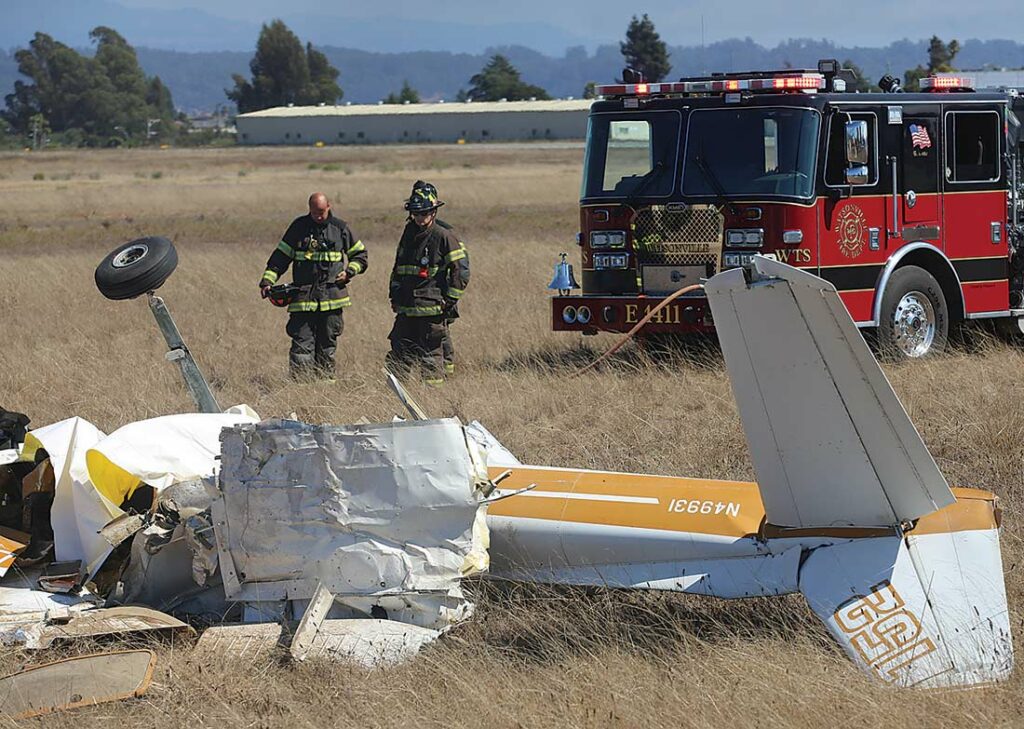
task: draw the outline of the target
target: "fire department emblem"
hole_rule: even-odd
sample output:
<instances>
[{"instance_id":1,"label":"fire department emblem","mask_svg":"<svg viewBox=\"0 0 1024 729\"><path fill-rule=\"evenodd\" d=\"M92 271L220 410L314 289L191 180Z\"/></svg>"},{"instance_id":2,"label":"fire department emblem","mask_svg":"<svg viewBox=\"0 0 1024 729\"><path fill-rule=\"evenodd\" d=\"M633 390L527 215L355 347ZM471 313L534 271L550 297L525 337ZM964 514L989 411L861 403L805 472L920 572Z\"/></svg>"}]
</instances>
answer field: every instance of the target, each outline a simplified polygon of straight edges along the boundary
<instances>
[{"instance_id":1,"label":"fire department emblem","mask_svg":"<svg viewBox=\"0 0 1024 729\"><path fill-rule=\"evenodd\" d=\"M856 205L848 203L839 213L837 217L837 236L839 248L842 254L849 258L856 258L863 251L867 234L866 218L864 212Z\"/></svg>"}]
</instances>

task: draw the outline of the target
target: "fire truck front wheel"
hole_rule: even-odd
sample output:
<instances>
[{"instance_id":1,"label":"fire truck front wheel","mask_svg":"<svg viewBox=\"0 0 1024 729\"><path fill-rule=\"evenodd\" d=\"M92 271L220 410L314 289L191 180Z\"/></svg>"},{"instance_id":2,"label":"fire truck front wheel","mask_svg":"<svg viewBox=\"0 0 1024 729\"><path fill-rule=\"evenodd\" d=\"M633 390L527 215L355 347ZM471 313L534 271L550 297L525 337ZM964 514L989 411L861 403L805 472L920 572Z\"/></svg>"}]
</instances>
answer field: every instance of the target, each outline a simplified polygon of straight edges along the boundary
<instances>
[{"instance_id":1,"label":"fire truck front wheel","mask_svg":"<svg viewBox=\"0 0 1024 729\"><path fill-rule=\"evenodd\" d=\"M942 351L946 345L949 329L948 310L944 294L939 284L932 275L920 267L909 265L896 269L890 278L883 296L879 326L879 345L882 353L895 358L920 358Z\"/></svg>"}]
</instances>

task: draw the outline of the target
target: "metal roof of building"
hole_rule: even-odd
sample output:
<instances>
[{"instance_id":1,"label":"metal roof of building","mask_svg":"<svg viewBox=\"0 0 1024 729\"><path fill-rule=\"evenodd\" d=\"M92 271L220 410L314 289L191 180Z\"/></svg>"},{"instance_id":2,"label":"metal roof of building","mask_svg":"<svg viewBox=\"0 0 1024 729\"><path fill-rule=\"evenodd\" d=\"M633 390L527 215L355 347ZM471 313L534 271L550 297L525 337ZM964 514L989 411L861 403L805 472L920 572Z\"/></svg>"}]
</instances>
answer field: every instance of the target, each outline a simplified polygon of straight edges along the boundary
<instances>
[{"instance_id":1,"label":"metal roof of building","mask_svg":"<svg viewBox=\"0 0 1024 729\"><path fill-rule=\"evenodd\" d=\"M548 100L546 101L460 102L405 104L377 104L274 107L267 109L238 115L238 119L271 118L325 117L371 115L394 115L458 113L511 112L540 112L549 111L558 112L587 111L593 100Z\"/></svg>"}]
</instances>

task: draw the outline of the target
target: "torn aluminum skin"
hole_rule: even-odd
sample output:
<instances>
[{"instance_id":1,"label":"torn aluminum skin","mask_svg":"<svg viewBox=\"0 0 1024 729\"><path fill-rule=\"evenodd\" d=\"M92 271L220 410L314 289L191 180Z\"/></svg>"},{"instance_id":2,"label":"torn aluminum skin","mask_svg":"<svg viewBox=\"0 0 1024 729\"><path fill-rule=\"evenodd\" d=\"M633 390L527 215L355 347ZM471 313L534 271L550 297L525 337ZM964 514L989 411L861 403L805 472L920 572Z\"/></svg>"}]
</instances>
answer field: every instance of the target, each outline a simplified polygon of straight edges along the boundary
<instances>
[{"instance_id":1,"label":"torn aluminum skin","mask_svg":"<svg viewBox=\"0 0 1024 729\"><path fill-rule=\"evenodd\" d=\"M450 419L346 426L313 426L291 421L271 421L225 429L222 435L222 459L217 492L210 505L227 599L247 602L249 620L299 616L320 582L338 601L330 617L380 616L439 630L469 615L472 609L458 585L461 577L486 569L488 537L478 490L489 484L483 455L458 421Z\"/></svg>"}]
</instances>

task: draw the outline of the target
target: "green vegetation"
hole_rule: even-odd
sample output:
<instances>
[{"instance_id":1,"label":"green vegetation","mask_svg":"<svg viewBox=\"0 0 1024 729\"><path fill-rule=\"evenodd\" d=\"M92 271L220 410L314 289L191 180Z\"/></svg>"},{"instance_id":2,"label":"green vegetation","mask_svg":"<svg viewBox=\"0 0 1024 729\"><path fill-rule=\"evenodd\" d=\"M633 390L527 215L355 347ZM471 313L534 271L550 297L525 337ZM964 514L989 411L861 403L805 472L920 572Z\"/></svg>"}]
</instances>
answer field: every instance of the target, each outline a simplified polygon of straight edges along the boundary
<instances>
[{"instance_id":1,"label":"green vegetation","mask_svg":"<svg viewBox=\"0 0 1024 729\"><path fill-rule=\"evenodd\" d=\"M841 64L843 68L850 71L853 76L853 81L847 85L847 91L864 93L881 90L867 78L860 67L851 60L847 59Z\"/></svg>"},{"instance_id":2,"label":"green vegetation","mask_svg":"<svg viewBox=\"0 0 1024 729\"><path fill-rule=\"evenodd\" d=\"M236 103L240 114L277 106L294 105L335 104L344 94L337 82L339 71L331 65L325 55L308 43L304 50L300 40L281 20L274 20L269 25L264 24L257 42L256 52L250 63L251 81L238 74L233 74L234 88L226 91L227 97Z\"/></svg>"},{"instance_id":3,"label":"green vegetation","mask_svg":"<svg viewBox=\"0 0 1024 729\"><path fill-rule=\"evenodd\" d=\"M147 78L139 66L135 51L114 29L99 25L89 34L96 47L95 56L88 57L42 33L36 33L28 48L18 50L15 56L20 74L30 79L15 81L14 92L6 96L6 108L0 115L18 138L25 139L34 149L43 146L49 139L72 146L110 146L171 138L177 130L171 93L158 77Z\"/></svg>"},{"instance_id":4,"label":"green vegetation","mask_svg":"<svg viewBox=\"0 0 1024 729\"><path fill-rule=\"evenodd\" d=\"M391 93L383 100L383 104L391 104L420 103L420 97L418 91L411 87L408 81L404 80L399 94Z\"/></svg>"},{"instance_id":5,"label":"green vegetation","mask_svg":"<svg viewBox=\"0 0 1024 729\"><path fill-rule=\"evenodd\" d=\"M520 73L503 54L495 54L488 62L481 71L470 79L470 88L463 98L472 101L525 100L533 98L546 100L551 98L543 88L525 83L520 77Z\"/></svg>"},{"instance_id":6,"label":"green vegetation","mask_svg":"<svg viewBox=\"0 0 1024 729\"><path fill-rule=\"evenodd\" d=\"M922 78L938 73L950 72L956 70L952 63L954 58L960 50L960 45L957 40L953 40L948 44L944 43L938 36L932 36L929 43L928 52L928 63L927 68L919 65L915 68L906 71L904 75L904 88L908 91L915 91L919 89L919 83Z\"/></svg>"},{"instance_id":7,"label":"green vegetation","mask_svg":"<svg viewBox=\"0 0 1024 729\"><path fill-rule=\"evenodd\" d=\"M640 18L634 15L626 31L626 40L620 43L620 50L627 66L642 73L645 81L654 83L662 81L671 70L667 46L661 39L647 13Z\"/></svg>"}]
</instances>

